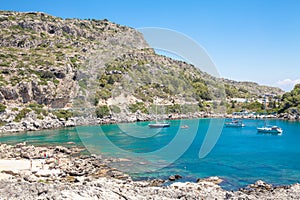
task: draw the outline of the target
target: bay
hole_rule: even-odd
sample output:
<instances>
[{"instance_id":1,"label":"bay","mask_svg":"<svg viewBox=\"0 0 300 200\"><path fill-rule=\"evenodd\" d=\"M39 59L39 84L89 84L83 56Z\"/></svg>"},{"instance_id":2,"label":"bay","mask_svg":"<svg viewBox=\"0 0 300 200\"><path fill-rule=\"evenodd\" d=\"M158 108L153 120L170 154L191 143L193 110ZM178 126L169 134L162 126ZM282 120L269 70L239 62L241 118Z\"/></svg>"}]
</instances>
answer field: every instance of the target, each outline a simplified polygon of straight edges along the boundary
<instances>
[{"instance_id":1,"label":"bay","mask_svg":"<svg viewBox=\"0 0 300 200\"><path fill-rule=\"evenodd\" d=\"M170 128L158 129L151 129L147 126L149 122L140 122L128 124L120 124L96 126L87 126L50 130L0 135L0 143L14 144L25 141L29 144L38 145L58 145L73 146L69 143L74 141L75 145L86 147L90 153L101 154L108 157L125 158L121 161L112 163L113 166L129 173L135 179L162 178L166 179L169 175L179 174L184 177L179 181L196 181L196 179L211 176L218 176L225 180L221 185L223 188L232 190L243 187L260 179L275 185L281 185L292 184L300 181L300 123L280 120L268 120L268 124L280 126L284 131L282 135L261 134L257 133L256 128L264 124L262 120L243 120L247 127L239 128L228 128L224 127L213 149L203 158L199 158L199 151L213 119L197 119L195 120L172 120ZM189 129L180 129L181 125L188 125Z\"/></svg>"}]
</instances>

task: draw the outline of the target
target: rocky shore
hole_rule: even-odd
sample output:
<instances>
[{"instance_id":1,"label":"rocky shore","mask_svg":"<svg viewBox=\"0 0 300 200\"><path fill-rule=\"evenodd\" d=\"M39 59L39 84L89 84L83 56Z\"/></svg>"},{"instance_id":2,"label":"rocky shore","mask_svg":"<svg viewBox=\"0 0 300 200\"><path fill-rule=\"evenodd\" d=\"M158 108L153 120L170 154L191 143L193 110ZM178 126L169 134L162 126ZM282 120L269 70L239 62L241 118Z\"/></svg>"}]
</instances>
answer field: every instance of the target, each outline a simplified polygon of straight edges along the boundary
<instances>
[{"instance_id":1,"label":"rocky shore","mask_svg":"<svg viewBox=\"0 0 300 200\"><path fill-rule=\"evenodd\" d=\"M46 129L52 129L57 128L78 126L85 125L107 124L126 123L130 123L140 121L150 121L155 120L155 116L152 114L146 114L139 112L131 114L123 114L108 116L101 118L96 118L96 116L91 116L71 117L67 119L63 118L59 118L51 113L42 119L39 119L37 114L32 111L25 116L20 122L14 122L13 120L12 113L8 112L2 113L0 116L0 121L5 122L5 125L0 126L0 133L7 133L29 131L34 131ZM264 116L250 115L246 115L240 116L229 114L218 114L203 112L197 112L199 113L181 114L173 114L163 115L158 118L163 119L167 119L171 120L182 119L210 118L234 118L257 119L268 118L272 119L293 120L300 120L300 114L289 114L285 113L281 114L275 114Z\"/></svg>"},{"instance_id":2,"label":"rocky shore","mask_svg":"<svg viewBox=\"0 0 300 200\"><path fill-rule=\"evenodd\" d=\"M5 111L7 112L0 114L0 121L5 122L6 125L0 126L0 133L22 132L25 131L34 131L46 129L52 129L57 128L78 126L87 125L107 124L126 123L130 123L140 121L152 121L156 119L156 116L153 114L146 114L139 112L128 114L130 113L126 113L116 115L106 116L102 118L97 118L95 115L85 116L70 117L67 119L63 118L59 118L51 113L42 119L39 119L38 115L34 111L30 112L19 122L15 122L13 113ZM224 115L214 114L203 112L197 112L199 113L183 114L166 114L158 117L161 119L167 119L171 120L182 119L205 118L214 117L227 117Z\"/></svg>"},{"instance_id":3,"label":"rocky shore","mask_svg":"<svg viewBox=\"0 0 300 200\"><path fill-rule=\"evenodd\" d=\"M143 181L133 181L131 177L113 168L108 167L109 159L105 159L95 155L83 155L79 153L84 149L76 147L65 147L61 146L49 147L38 147L26 145L26 142L13 146L0 143L0 199L106 199L300 199L300 185L296 184L287 186L273 186L262 181L259 181L237 191L227 191L223 189L218 185L222 180L217 177L212 177L204 179L199 179L196 183L186 182L175 182L172 178L180 178L180 175L170 176L170 180L162 180L158 179ZM172 180L170 184L163 184L169 181Z\"/></svg>"}]
</instances>

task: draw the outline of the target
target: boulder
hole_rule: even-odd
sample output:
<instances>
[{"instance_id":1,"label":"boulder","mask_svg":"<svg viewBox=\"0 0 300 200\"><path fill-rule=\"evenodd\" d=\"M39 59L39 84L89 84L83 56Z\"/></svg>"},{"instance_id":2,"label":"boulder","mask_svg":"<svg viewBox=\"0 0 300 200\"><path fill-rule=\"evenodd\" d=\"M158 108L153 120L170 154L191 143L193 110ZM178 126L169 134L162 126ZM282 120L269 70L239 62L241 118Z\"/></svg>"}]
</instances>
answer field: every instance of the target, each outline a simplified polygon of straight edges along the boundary
<instances>
[{"instance_id":1,"label":"boulder","mask_svg":"<svg viewBox=\"0 0 300 200\"><path fill-rule=\"evenodd\" d=\"M31 174L26 174L22 176L24 180L29 182L32 183L37 181L38 180L36 176L30 173Z\"/></svg>"},{"instance_id":2,"label":"boulder","mask_svg":"<svg viewBox=\"0 0 300 200\"><path fill-rule=\"evenodd\" d=\"M176 180L175 176L171 175L168 179L170 180L168 181L175 181Z\"/></svg>"},{"instance_id":3,"label":"boulder","mask_svg":"<svg viewBox=\"0 0 300 200\"><path fill-rule=\"evenodd\" d=\"M35 173L35 176L40 177L44 177L59 176L61 173L61 171L57 169L53 169L49 170L40 170Z\"/></svg>"},{"instance_id":4,"label":"boulder","mask_svg":"<svg viewBox=\"0 0 300 200\"><path fill-rule=\"evenodd\" d=\"M63 153L70 154L73 152L66 147L60 146L56 146L55 148L55 152L56 151Z\"/></svg>"},{"instance_id":5,"label":"boulder","mask_svg":"<svg viewBox=\"0 0 300 200\"><path fill-rule=\"evenodd\" d=\"M219 184L224 181L220 178L216 176L211 176L213 177L210 177L202 179L197 179L197 183L202 182L211 182L215 184Z\"/></svg>"},{"instance_id":6,"label":"boulder","mask_svg":"<svg viewBox=\"0 0 300 200\"><path fill-rule=\"evenodd\" d=\"M16 176L20 174L19 170L2 170L1 173L10 174L8 175Z\"/></svg>"},{"instance_id":7,"label":"boulder","mask_svg":"<svg viewBox=\"0 0 300 200\"><path fill-rule=\"evenodd\" d=\"M264 189L269 190L273 187L271 184L268 184L261 180L256 181L254 184L251 184L247 187L252 188L260 188Z\"/></svg>"},{"instance_id":8,"label":"boulder","mask_svg":"<svg viewBox=\"0 0 300 200\"><path fill-rule=\"evenodd\" d=\"M158 187L163 185L166 181L161 179L156 179L149 181L149 186L151 186Z\"/></svg>"},{"instance_id":9,"label":"boulder","mask_svg":"<svg viewBox=\"0 0 300 200\"><path fill-rule=\"evenodd\" d=\"M65 126L68 127L72 127L76 126L75 120L71 118L70 120L69 118L69 120L65 122Z\"/></svg>"},{"instance_id":10,"label":"boulder","mask_svg":"<svg viewBox=\"0 0 300 200\"><path fill-rule=\"evenodd\" d=\"M174 174L176 175L172 175L169 177L169 181L174 181L182 178L183 177L178 174Z\"/></svg>"}]
</instances>

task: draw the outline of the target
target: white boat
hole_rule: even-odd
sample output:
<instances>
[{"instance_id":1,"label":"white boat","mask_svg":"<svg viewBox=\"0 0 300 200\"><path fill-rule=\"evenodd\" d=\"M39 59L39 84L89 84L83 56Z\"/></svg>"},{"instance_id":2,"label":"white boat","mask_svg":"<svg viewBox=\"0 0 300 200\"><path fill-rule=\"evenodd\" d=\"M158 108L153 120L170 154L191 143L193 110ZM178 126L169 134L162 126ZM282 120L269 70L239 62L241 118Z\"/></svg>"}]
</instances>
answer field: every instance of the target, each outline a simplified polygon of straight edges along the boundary
<instances>
[{"instance_id":1,"label":"white boat","mask_svg":"<svg viewBox=\"0 0 300 200\"><path fill-rule=\"evenodd\" d=\"M243 127L246 125L242 123L242 120L235 119L231 119L233 120L229 122L225 122L225 126L228 127Z\"/></svg>"},{"instance_id":2,"label":"white boat","mask_svg":"<svg viewBox=\"0 0 300 200\"><path fill-rule=\"evenodd\" d=\"M163 128L168 127L171 125L168 123L161 123L155 122L157 123L149 124L147 125L151 128Z\"/></svg>"},{"instance_id":3,"label":"white boat","mask_svg":"<svg viewBox=\"0 0 300 200\"><path fill-rule=\"evenodd\" d=\"M155 123L148 124L149 127L152 128L161 128L170 127L170 124L168 123L162 122L158 122L157 115L157 104L156 106L156 118Z\"/></svg>"},{"instance_id":4,"label":"white boat","mask_svg":"<svg viewBox=\"0 0 300 200\"><path fill-rule=\"evenodd\" d=\"M267 122L265 118L264 120L264 126L262 127L258 127L257 130L259 133L279 134L278 135L282 134L283 130L279 127L277 126L273 126L267 125ZM266 96L264 99L265 115L266 113Z\"/></svg>"},{"instance_id":5,"label":"white boat","mask_svg":"<svg viewBox=\"0 0 300 200\"><path fill-rule=\"evenodd\" d=\"M258 132L263 133L278 134L282 134L283 131L280 127L276 126L263 126L265 127L257 128Z\"/></svg>"}]
</instances>

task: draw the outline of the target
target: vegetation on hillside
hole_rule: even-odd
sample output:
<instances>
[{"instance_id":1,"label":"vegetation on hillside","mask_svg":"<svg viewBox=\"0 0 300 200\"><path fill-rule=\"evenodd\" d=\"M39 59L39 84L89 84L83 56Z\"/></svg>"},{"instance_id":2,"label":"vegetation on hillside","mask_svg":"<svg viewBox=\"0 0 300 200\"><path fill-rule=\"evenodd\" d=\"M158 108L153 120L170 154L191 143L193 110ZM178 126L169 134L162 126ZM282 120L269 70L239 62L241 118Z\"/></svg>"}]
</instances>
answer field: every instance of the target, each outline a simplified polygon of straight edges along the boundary
<instances>
[{"instance_id":1,"label":"vegetation on hillside","mask_svg":"<svg viewBox=\"0 0 300 200\"><path fill-rule=\"evenodd\" d=\"M275 88L263 86L248 82L238 82L216 78L201 71L193 65L156 54L146 43L141 35L136 30L103 20L88 19L84 20L74 19L63 19L42 13L30 12L24 13L0 11L0 96L1 100L0 113L4 112L7 107L16 107L17 116L15 121L19 121L33 110L41 120L51 112L59 118L67 119L75 115L67 109L71 107L85 107L87 101L95 108L97 117L104 117L114 113L118 114L124 111L132 112L151 113L156 103L154 99L158 98L165 108L165 113L186 113L200 111L210 111L221 105L226 105L230 111L245 109L261 111L261 106L256 103L244 105L226 103L225 98L239 97L244 98L254 98L268 91L279 95L281 91ZM131 100L126 107L107 103L112 99L122 95ZM90 70L90 65L97 70Z\"/></svg>"},{"instance_id":2,"label":"vegetation on hillside","mask_svg":"<svg viewBox=\"0 0 300 200\"><path fill-rule=\"evenodd\" d=\"M280 113L287 112L296 113L300 113L300 84L296 84L293 90L284 94L282 97L282 103L279 111Z\"/></svg>"}]
</instances>

